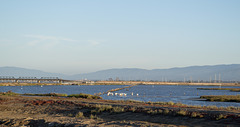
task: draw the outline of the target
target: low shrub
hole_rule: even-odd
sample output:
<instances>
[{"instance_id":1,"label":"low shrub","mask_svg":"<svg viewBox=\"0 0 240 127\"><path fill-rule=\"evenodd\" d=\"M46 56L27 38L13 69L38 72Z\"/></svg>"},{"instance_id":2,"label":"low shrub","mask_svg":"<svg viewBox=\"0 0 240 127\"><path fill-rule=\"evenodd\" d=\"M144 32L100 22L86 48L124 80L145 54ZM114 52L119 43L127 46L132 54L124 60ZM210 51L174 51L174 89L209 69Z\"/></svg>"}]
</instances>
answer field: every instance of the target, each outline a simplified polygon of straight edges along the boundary
<instances>
[{"instance_id":1,"label":"low shrub","mask_svg":"<svg viewBox=\"0 0 240 127\"><path fill-rule=\"evenodd\" d=\"M60 97L67 97L67 94L54 93L42 94L36 94L26 93L22 95L31 96L47 96Z\"/></svg>"},{"instance_id":2,"label":"low shrub","mask_svg":"<svg viewBox=\"0 0 240 127\"><path fill-rule=\"evenodd\" d=\"M74 116L77 118L84 118L84 116L83 112L79 112Z\"/></svg>"},{"instance_id":3,"label":"low shrub","mask_svg":"<svg viewBox=\"0 0 240 127\"><path fill-rule=\"evenodd\" d=\"M240 95L209 95L207 96L201 96L199 97L208 100L206 101L210 101L225 102L240 102Z\"/></svg>"},{"instance_id":4,"label":"low shrub","mask_svg":"<svg viewBox=\"0 0 240 127\"><path fill-rule=\"evenodd\" d=\"M172 106L172 105L176 104L174 102L170 101L168 102L167 103L167 104Z\"/></svg>"},{"instance_id":5,"label":"low shrub","mask_svg":"<svg viewBox=\"0 0 240 127\"><path fill-rule=\"evenodd\" d=\"M123 107L117 106L112 108L112 113L120 113L125 111Z\"/></svg>"},{"instance_id":6,"label":"low shrub","mask_svg":"<svg viewBox=\"0 0 240 127\"><path fill-rule=\"evenodd\" d=\"M229 90L233 92L240 92L240 88L196 88L199 90Z\"/></svg>"},{"instance_id":7,"label":"low shrub","mask_svg":"<svg viewBox=\"0 0 240 127\"><path fill-rule=\"evenodd\" d=\"M163 114L167 115L167 113L168 115L170 111L168 109L164 109L163 112Z\"/></svg>"},{"instance_id":8,"label":"low shrub","mask_svg":"<svg viewBox=\"0 0 240 127\"><path fill-rule=\"evenodd\" d=\"M135 100L131 99L127 99L129 100L125 100L125 102L134 103L145 103L143 101ZM154 103L154 102L153 101L153 103Z\"/></svg>"},{"instance_id":9,"label":"low shrub","mask_svg":"<svg viewBox=\"0 0 240 127\"><path fill-rule=\"evenodd\" d=\"M91 119L97 119L97 116L92 114L88 117Z\"/></svg>"},{"instance_id":10,"label":"low shrub","mask_svg":"<svg viewBox=\"0 0 240 127\"><path fill-rule=\"evenodd\" d=\"M20 95L20 94L12 92L13 91L10 91L6 92L0 92L0 95L13 96Z\"/></svg>"},{"instance_id":11,"label":"low shrub","mask_svg":"<svg viewBox=\"0 0 240 127\"><path fill-rule=\"evenodd\" d=\"M96 111L98 113L106 111L110 111L114 108L110 105L103 105L97 104L99 105L95 105Z\"/></svg>"},{"instance_id":12,"label":"low shrub","mask_svg":"<svg viewBox=\"0 0 240 127\"><path fill-rule=\"evenodd\" d=\"M191 114L191 118L192 117L194 118L198 116L196 112L192 112Z\"/></svg>"},{"instance_id":13,"label":"low shrub","mask_svg":"<svg viewBox=\"0 0 240 127\"><path fill-rule=\"evenodd\" d=\"M182 116L186 116L187 115L187 111L183 110L178 110L180 111L176 112L176 114Z\"/></svg>"},{"instance_id":14,"label":"low shrub","mask_svg":"<svg viewBox=\"0 0 240 127\"><path fill-rule=\"evenodd\" d=\"M158 110L154 110L150 109L150 110L146 112L149 114L154 115L158 114Z\"/></svg>"},{"instance_id":15,"label":"low shrub","mask_svg":"<svg viewBox=\"0 0 240 127\"><path fill-rule=\"evenodd\" d=\"M74 115L70 113L66 116L72 117Z\"/></svg>"},{"instance_id":16,"label":"low shrub","mask_svg":"<svg viewBox=\"0 0 240 127\"><path fill-rule=\"evenodd\" d=\"M81 93L79 94L73 94L66 96L69 97L73 97L80 98L93 99L102 99L102 97L95 95L87 94Z\"/></svg>"},{"instance_id":17,"label":"low shrub","mask_svg":"<svg viewBox=\"0 0 240 127\"><path fill-rule=\"evenodd\" d=\"M225 118L223 114L219 114L216 118L216 120L219 120Z\"/></svg>"},{"instance_id":18,"label":"low shrub","mask_svg":"<svg viewBox=\"0 0 240 127\"><path fill-rule=\"evenodd\" d=\"M135 112L136 111L136 107L132 107L129 109L131 112Z\"/></svg>"}]
</instances>

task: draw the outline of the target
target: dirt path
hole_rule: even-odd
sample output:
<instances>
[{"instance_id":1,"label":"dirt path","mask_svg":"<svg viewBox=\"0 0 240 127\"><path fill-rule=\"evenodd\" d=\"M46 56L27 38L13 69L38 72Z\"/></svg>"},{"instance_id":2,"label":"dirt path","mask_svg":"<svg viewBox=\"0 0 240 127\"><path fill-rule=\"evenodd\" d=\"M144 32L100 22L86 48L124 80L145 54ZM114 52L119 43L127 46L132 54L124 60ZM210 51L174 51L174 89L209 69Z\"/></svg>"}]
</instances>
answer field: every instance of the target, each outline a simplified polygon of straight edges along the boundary
<instances>
[{"instance_id":1,"label":"dirt path","mask_svg":"<svg viewBox=\"0 0 240 127\"><path fill-rule=\"evenodd\" d=\"M92 100L84 99L68 98L46 97L35 97L13 96L0 96L0 125L4 127L5 126L29 126L36 127L34 126L51 127L55 126L74 127L81 126L118 127L122 126L137 127L149 126L156 127L162 126L166 127L170 127L198 126L240 126L240 122L239 113L240 111L236 110L231 111L217 110L209 110L189 108L183 107L155 105L143 103L121 101L101 100ZM175 114L179 111L187 111L187 113L194 112L199 112L205 117L198 116L200 117L189 117L186 113L186 115ZM227 114L227 118L216 120L215 117L219 114ZM163 114L159 114L160 111L163 111ZM154 112L158 110L158 113ZM164 112L168 111L168 113Z\"/></svg>"}]
</instances>

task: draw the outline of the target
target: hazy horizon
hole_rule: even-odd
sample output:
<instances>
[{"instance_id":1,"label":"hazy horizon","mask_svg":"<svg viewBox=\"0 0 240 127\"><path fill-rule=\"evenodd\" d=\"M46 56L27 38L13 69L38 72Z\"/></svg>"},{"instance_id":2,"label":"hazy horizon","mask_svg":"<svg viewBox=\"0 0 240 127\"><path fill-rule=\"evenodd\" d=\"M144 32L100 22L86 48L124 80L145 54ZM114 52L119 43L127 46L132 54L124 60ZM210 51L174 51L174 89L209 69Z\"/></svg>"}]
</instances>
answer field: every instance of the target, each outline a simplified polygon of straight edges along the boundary
<instances>
[{"instance_id":1,"label":"hazy horizon","mask_svg":"<svg viewBox=\"0 0 240 127\"><path fill-rule=\"evenodd\" d=\"M194 65L192 66L178 67L162 68L144 69L146 68L110 68L99 70L94 71L90 72L81 72L72 74L68 74L59 72L53 72L41 70L37 68L28 68L13 66L0 66L1 69L1 67L5 68L3 67L9 68L7 67L12 68L20 68L25 69L36 70L45 72L50 73L57 73L67 75L71 76L69 75L75 75L82 74L93 73L101 71L116 69L120 69L118 70L125 69L135 69L150 70L148 71L153 70L163 70L167 69L165 70L172 69L181 68L196 67L205 67L209 66L208 67L212 66L216 66L229 65L240 65L240 64L219 64L217 65Z\"/></svg>"},{"instance_id":2,"label":"hazy horizon","mask_svg":"<svg viewBox=\"0 0 240 127\"><path fill-rule=\"evenodd\" d=\"M90 1L72 0L66 1L62 0L22 1L12 0L14 1L0 1L0 14L1 18L0 33L0 66L11 66L24 68L35 69L47 72L69 74L75 74L93 72L114 68L138 68L151 70L152 69L167 69L177 67L197 66L227 64L240 64L240 35L240 24L239 9L240 0L231 0L227 1L223 0L199 1L184 0L180 1L176 0L167 1L161 0L153 0L149 1L139 0L124 0L118 1L104 0L98 1L94 0Z\"/></svg>"}]
</instances>

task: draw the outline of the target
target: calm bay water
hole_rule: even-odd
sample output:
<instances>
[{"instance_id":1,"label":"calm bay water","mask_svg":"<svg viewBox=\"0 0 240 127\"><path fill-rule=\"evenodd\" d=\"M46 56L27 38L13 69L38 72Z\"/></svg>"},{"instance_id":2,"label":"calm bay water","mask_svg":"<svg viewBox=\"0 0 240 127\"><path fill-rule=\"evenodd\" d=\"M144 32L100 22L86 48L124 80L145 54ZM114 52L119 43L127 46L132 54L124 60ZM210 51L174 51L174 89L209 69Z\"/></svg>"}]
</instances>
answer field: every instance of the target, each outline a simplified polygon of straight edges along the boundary
<instances>
[{"instance_id":1,"label":"calm bay water","mask_svg":"<svg viewBox=\"0 0 240 127\"><path fill-rule=\"evenodd\" d=\"M167 102L171 101L174 102L180 102L184 104L193 105L204 105L206 106L211 105L215 105L219 107L222 106L224 107L229 106L233 106L240 107L240 103L230 102L213 102L201 101L193 100L203 95L235 95L240 94L239 92L231 92L227 90L197 90L197 88L219 88L216 86L188 86L166 85L138 85L133 87L114 92L115 93L125 93L128 95L126 96L114 96L102 95L103 99L114 100L126 100L130 99L142 101L148 102L146 101L158 102L156 101ZM53 92L57 93L76 94L82 93L91 94L102 92L105 92L112 89L125 87L126 85L85 85L80 86L74 85L57 85L55 86L19 86L0 86L0 92L6 92L10 90L14 92L23 94L24 93L49 93ZM221 87L224 88L239 88L237 87Z\"/></svg>"}]
</instances>

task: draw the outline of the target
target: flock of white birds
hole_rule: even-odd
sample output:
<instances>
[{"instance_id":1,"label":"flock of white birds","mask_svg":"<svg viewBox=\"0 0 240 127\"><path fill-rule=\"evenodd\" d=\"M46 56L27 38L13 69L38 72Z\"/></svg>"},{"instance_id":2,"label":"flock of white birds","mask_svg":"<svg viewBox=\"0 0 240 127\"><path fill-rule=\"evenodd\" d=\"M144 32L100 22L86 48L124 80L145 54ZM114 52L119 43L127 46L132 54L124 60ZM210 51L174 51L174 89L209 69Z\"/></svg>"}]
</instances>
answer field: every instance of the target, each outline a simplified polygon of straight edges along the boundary
<instances>
[{"instance_id":1,"label":"flock of white birds","mask_svg":"<svg viewBox=\"0 0 240 127\"><path fill-rule=\"evenodd\" d=\"M118 93L108 92L107 95L110 96L127 96L127 93ZM132 91L131 96L134 96L133 92ZM136 95L137 96L139 96L138 92Z\"/></svg>"}]
</instances>

